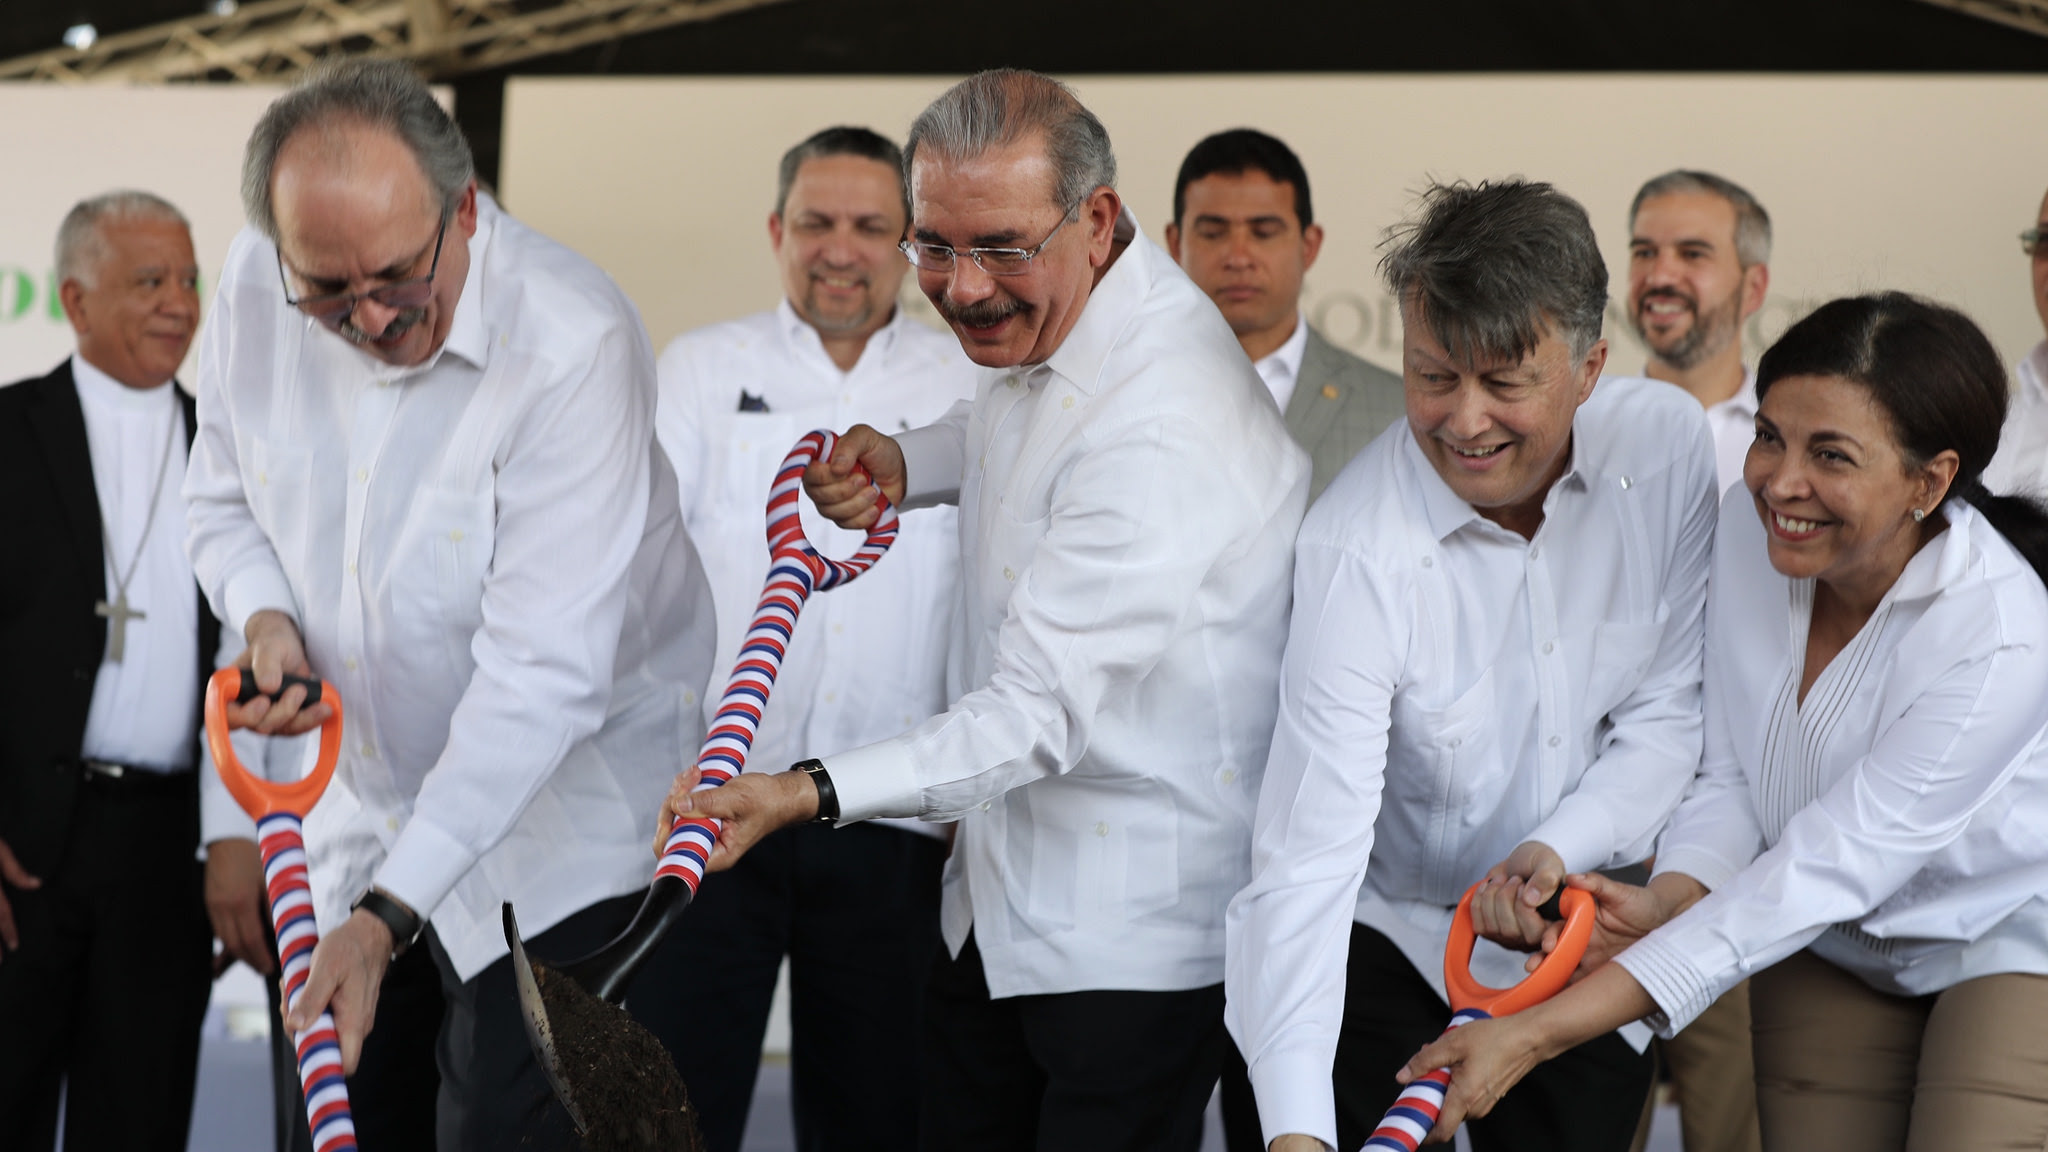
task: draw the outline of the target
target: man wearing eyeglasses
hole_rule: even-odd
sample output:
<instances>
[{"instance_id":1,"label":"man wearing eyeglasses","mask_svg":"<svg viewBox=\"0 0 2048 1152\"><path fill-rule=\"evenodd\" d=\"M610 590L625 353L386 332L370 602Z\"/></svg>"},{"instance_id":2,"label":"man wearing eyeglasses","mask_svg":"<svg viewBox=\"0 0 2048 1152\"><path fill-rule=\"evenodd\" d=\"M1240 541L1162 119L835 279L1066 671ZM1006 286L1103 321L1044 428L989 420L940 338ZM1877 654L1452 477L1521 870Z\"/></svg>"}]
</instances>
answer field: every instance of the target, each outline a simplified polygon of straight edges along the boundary
<instances>
[{"instance_id":1,"label":"man wearing eyeglasses","mask_svg":"<svg viewBox=\"0 0 2048 1152\"><path fill-rule=\"evenodd\" d=\"M2016 385L1997 454L1984 473L1984 484L1994 492L2048 494L2048 339L2036 346L2015 368ZM2043 197L2035 225L2020 233L2021 249L2031 262L2031 286L2034 305L2044 327L2048 331L2048 196Z\"/></svg>"},{"instance_id":2,"label":"man wearing eyeglasses","mask_svg":"<svg viewBox=\"0 0 2048 1152\"><path fill-rule=\"evenodd\" d=\"M1063 85L1031 72L978 74L945 93L915 121L906 150L913 205L909 254L921 288L983 371L975 397L935 424L891 436L859 424L805 478L819 509L847 529L874 519L873 483L904 507L958 503L963 604L950 655L954 707L895 738L807 761L789 774L748 774L693 798L686 773L668 803L728 819L712 867L727 866L770 830L805 820L844 825L885 816L959 822L942 903L943 946L928 993L921 1139L943 1148L1194 1149L1227 1042L1222 1026L1223 907L1250 875L1249 827L1275 711L1294 536L1307 496L1309 466L1221 314L1123 207L1106 130Z\"/></svg>"},{"instance_id":3,"label":"man wearing eyeglasses","mask_svg":"<svg viewBox=\"0 0 2048 1152\"><path fill-rule=\"evenodd\" d=\"M692 900L687 931L671 932L636 995L634 1008L662 1034L689 1039L671 1045L710 1152L738 1152L743 1140L779 967L789 961L792 1110L799 1146L810 1149L916 1148L920 1008L926 975L937 949L939 880L946 854L943 826L905 820L869 822L844 830L802 826L783 830ZM684 520L703 550L721 620L719 668L730 668L751 623L770 561L763 540L764 503L785 454L801 435L862 420L893 429L928 423L974 391L975 373L952 336L906 317L896 300L907 266L899 249L909 218L898 146L868 129L842 126L817 132L785 153L767 229L785 293L777 308L684 334L660 359L659 436L678 472ZM945 654L958 596L957 528L952 508L908 512L886 560L858 581L807 602L749 752L750 765L785 766L813 747L870 743L946 709ZM829 556L851 555L862 537L828 526L812 540Z\"/></svg>"},{"instance_id":4,"label":"man wearing eyeglasses","mask_svg":"<svg viewBox=\"0 0 2048 1152\"><path fill-rule=\"evenodd\" d=\"M352 60L323 66L266 110L248 142L242 191L250 225L233 243L200 351L200 430L187 480L190 554L202 588L249 642L242 659L266 694L232 715L262 733L309 731L330 713L279 682L283 672L324 677L346 702L347 726L336 779L356 805L335 872L312 877L323 933L302 998L285 1023L295 1031L332 1009L344 1071L370 1073L386 1058L370 1035L382 979L395 956L417 947L430 954L446 1001L437 1047L441 1085L435 1130L388 1134L379 1146L477 1149L580 1147L531 1053L515 1004L499 906L513 901L536 955L573 958L607 941L630 919L649 874L640 835L668 777L695 750L715 628L706 583L677 511L674 476L655 442L653 354L632 306L597 268L513 220L476 189L467 143L421 81L397 62ZM364 1092L358 1123L374 1123L374 1093Z\"/></svg>"}]
</instances>

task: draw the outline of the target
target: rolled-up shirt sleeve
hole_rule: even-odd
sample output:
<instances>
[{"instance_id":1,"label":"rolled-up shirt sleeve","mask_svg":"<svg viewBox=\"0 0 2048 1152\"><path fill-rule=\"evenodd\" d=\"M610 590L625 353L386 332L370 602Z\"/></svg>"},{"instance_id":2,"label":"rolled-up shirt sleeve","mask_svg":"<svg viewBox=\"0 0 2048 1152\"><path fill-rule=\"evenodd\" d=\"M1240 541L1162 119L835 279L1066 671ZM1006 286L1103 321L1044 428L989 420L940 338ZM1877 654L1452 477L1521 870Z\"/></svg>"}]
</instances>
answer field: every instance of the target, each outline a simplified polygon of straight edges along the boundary
<instances>
[{"instance_id":1,"label":"rolled-up shirt sleeve","mask_svg":"<svg viewBox=\"0 0 2048 1152\"><path fill-rule=\"evenodd\" d=\"M1336 1146L1335 1107L1331 1076L1344 1002L1345 972L1354 907L1366 872L1382 798L1391 709L1411 631L1390 575L1375 573L1366 559L1330 544L1303 542L1296 549L1293 614L1282 672L1278 719L1256 813L1251 883L1231 902L1226 919L1226 1021L1247 1060L1266 1140L1288 1133L1304 1133Z\"/></svg>"},{"instance_id":2,"label":"rolled-up shirt sleeve","mask_svg":"<svg viewBox=\"0 0 2048 1152\"><path fill-rule=\"evenodd\" d=\"M449 721L447 744L421 785L411 818L393 842L375 882L421 914L429 915L482 854L501 840L573 746L598 730L609 709L614 668L629 598L629 574L644 533L652 483L654 365L646 336L636 322L619 326L602 338L590 363L555 368L565 375L516 420L497 460L494 552L483 583L482 624L468 643L476 668Z\"/></svg>"},{"instance_id":3,"label":"rolled-up shirt sleeve","mask_svg":"<svg viewBox=\"0 0 2048 1152\"><path fill-rule=\"evenodd\" d=\"M1047 529L1017 581L996 640L993 672L986 684L960 698L951 710L896 738L833 756L826 761L840 798L842 823L886 815L948 820L1029 781L1065 772L1081 759L1103 700L1141 681L1176 636L1187 613L1201 610L1197 591L1224 551L1251 537L1259 515L1240 493L1191 483L1228 452L1192 420L1168 414L1117 430L1113 441L1082 455L1052 501ZM934 433L914 440L910 483L924 488L916 470Z\"/></svg>"},{"instance_id":4,"label":"rolled-up shirt sleeve","mask_svg":"<svg viewBox=\"0 0 2048 1152\"><path fill-rule=\"evenodd\" d=\"M905 460L906 482L905 510L957 503L964 466L964 443L967 424L971 414L972 401L959 401L939 420L930 425L899 434L895 438Z\"/></svg>"}]
</instances>

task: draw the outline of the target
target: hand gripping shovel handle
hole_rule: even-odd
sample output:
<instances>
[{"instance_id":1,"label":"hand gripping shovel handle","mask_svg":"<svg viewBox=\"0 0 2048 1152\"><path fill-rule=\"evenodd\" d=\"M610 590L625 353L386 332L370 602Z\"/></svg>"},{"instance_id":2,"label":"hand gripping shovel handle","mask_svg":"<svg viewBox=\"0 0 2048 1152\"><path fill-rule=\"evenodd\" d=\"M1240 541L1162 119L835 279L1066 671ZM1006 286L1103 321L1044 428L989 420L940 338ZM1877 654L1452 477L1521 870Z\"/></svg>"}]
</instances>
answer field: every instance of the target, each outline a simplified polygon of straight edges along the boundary
<instances>
[{"instance_id":1,"label":"hand gripping shovel handle","mask_svg":"<svg viewBox=\"0 0 2048 1152\"><path fill-rule=\"evenodd\" d=\"M805 435L786 456L776 476L767 507L767 536L772 561L764 590L697 762L703 773L698 791L719 786L741 772L803 605L812 593L845 585L867 571L892 546L900 526L897 511L877 489L875 497L879 514L860 548L844 562L822 557L806 538L798 511L803 472L814 459L829 457L837 440L833 432L818 430ZM717 820L683 817L673 823L655 874L657 884L665 877L679 877L692 895L698 888L720 829Z\"/></svg>"},{"instance_id":2,"label":"hand gripping shovel handle","mask_svg":"<svg viewBox=\"0 0 2048 1152\"><path fill-rule=\"evenodd\" d=\"M322 726L319 755L313 772L297 782L275 783L253 776L240 762L229 738L226 701L245 703L259 695L253 672L232 667L218 670L207 684L204 711L207 742L225 785L243 809L256 819L267 894L282 967L282 983L287 1010L296 1006L304 990L318 936L307 877L307 860L302 837L302 820L326 788L341 747L342 711L338 695L321 681L286 676L286 686L297 683L307 688L306 705L325 701L333 710ZM338 1036L331 1015L323 1011L312 1026L293 1036L314 1152L343 1152L357 1147L341 1061Z\"/></svg>"},{"instance_id":3,"label":"hand gripping shovel handle","mask_svg":"<svg viewBox=\"0 0 2048 1152\"><path fill-rule=\"evenodd\" d=\"M1589 892L1562 887L1539 911L1547 919L1565 921L1558 945L1533 973L1506 990L1482 985L1469 971L1475 940L1470 907L1477 883L1464 894L1456 910L1445 956L1445 984L1454 1013L1446 1033L1473 1021L1512 1014L1548 999L1567 984L1590 940L1596 904ZM1362 1147L1368 1152L1414 1152L1437 1122L1452 1075L1448 1068L1438 1068L1410 1082Z\"/></svg>"}]
</instances>

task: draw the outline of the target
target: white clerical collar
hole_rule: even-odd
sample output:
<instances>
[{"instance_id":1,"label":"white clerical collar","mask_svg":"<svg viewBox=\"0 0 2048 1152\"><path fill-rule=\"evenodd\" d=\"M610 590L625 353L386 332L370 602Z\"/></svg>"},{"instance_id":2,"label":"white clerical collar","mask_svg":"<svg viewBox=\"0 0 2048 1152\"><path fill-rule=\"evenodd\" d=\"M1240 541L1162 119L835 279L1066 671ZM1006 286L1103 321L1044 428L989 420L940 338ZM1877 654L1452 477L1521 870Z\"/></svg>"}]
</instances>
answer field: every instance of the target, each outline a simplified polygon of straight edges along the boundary
<instances>
[{"instance_id":1,"label":"white clerical collar","mask_svg":"<svg viewBox=\"0 0 2048 1152\"><path fill-rule=\"evenodd\" d=\"M144 412L156 410L167 402L170 382L147 388L132 388L115 379L87 360L83 354L74 352L70 362L72 374L82 402L101 410L121 412Z\"/></svg>"}]
</instances>

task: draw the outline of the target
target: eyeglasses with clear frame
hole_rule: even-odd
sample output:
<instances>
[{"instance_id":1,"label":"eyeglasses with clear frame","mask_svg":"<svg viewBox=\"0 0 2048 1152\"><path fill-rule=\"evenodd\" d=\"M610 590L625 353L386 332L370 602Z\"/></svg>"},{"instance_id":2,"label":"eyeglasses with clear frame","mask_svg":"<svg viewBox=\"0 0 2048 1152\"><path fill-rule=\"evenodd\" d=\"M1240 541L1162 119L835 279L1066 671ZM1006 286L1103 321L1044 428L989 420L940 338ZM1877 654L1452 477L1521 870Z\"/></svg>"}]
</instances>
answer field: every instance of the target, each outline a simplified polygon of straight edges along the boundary
<instances>
[{"instance_id":1,"label":"eyeglasses with clear frame","mask_svg":"<svg viewBox=\"0 0 2048 1152\"><path fill-rule=\"evenodd\" d=\"M423 307L429 301L451 214L444 211L434 246L432 261L426 275L378 286L360 293L342 293L312 296L294 296L291 284L282 261L281 251L277 253L278 268L287 303L331 329L338 329L365 299L381 306L401 311Z\"/></svg>"},{"instance_id":2,"label":"eyeglasses with clear frame","mask_svg":"<svg viewBox=\"0 0 2048 1152\"><path fill-rule=\"evenodd\" d=\"M965 256L984 272L992 276L1016 276L1028 272L1035 257L1064 227L1078 219L1077 210L1086 199L1086 195L1069 206L1053 229L1036 245L1026 248L1002 247L974 247L962 250L945 245L905 239L898 245L911 265L921 271L948 273L955 268L958 257Z\"/></svg>"},{"instance_id":3,"label":"eyeglasses with clear frame","mask_svg":"<svg viewBox=\"0 0 2048 1152\"><path fill-rule=\"evenodd\" d=\"M2048 229L2038 227L2025 230L2019 234L2022 250L2029 257L2048 257Z\"/></svg>"}]
</instances>

